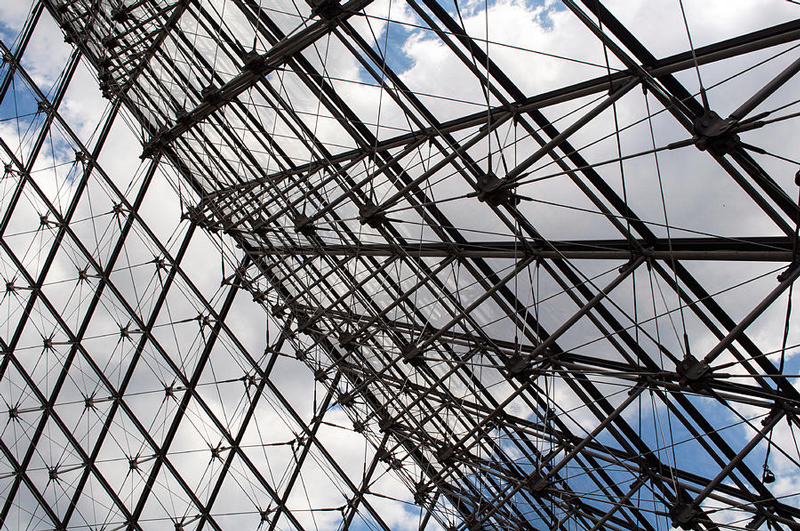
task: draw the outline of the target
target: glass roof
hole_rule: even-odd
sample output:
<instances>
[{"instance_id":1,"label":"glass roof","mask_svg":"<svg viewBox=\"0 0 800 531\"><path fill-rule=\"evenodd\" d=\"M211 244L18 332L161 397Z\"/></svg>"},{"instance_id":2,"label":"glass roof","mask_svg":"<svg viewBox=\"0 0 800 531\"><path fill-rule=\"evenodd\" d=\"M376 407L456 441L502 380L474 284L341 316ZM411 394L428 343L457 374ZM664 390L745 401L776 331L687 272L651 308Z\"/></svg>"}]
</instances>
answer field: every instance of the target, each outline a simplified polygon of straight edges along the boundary
<instances>
[{"instance_id":1,"label":"glass roof","mask_svg":"<svg viewBox=\"0 0 800 531\"><path fill-rule=\"evenodd\" d=\"M0 392L7 415L0 440L0 522L8 529L614 529L794 529L800 522L797 376L800 333L791 315L798 260L800 162L795 153L800 61L800 6L791 1L718 2L363 0L258 1L254 0L36 0L28 7L0 3L2 18L0 263L5 289L0 306Z\"/></svg>"}]
</instances>

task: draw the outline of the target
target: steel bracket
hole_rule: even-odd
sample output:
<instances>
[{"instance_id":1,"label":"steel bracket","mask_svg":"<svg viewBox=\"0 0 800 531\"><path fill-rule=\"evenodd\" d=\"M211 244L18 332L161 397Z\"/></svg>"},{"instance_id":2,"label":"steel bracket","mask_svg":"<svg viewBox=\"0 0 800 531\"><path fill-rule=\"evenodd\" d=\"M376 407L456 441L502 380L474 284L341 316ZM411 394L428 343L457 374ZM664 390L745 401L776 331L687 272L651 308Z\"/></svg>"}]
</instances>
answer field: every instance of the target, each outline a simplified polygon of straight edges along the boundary
<instances>
[{"instance_id":1,"label":"steel bracket","mask_svg":"<svg viewBox=\"0 0 800 531\"><path fill-rule=\"evenodd\" d=\"M670 511L670 515L673 520L673 527L685 529L694 529L697 522L697 518L701 511L700 507L695 502L678 502Z\"/></svg>"},{"instance_id":2,"label":"steel bracket","mask_svg":"<svg viewBox=\"0 0 800 531\"><path fill-rule=\"evenodd\" d=\"M682 387L690 387L695 390L700 390L706 387L711 374L711 367L704 361L700 361L689 353L676 367L676 371L680 378L679 382Z\"/></svg>"},{"instance_id":3,"label":"steel bracket","mask_svg":"<svg viewBox=\"0 0 800 531\"><path fill-rule=\"evenodd\" d=\"M738 146L740 142L739 136L731 130L736 121L729 119L723 119L715 112L709 110L696 120L693 125L695 135L694 138L695 145L702 151L707 150L717 155L723 155L730 152Z\"/></svg>"}]
</instances>

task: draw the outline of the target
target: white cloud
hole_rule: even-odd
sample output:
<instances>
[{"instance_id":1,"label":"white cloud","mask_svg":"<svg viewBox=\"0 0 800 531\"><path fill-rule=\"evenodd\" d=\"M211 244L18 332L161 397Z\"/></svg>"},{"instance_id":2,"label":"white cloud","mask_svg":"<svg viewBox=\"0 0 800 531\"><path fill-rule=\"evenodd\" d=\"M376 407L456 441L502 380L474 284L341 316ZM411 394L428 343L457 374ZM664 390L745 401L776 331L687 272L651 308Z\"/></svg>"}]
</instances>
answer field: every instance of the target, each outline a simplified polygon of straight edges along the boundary
<instances>
[{"instance_id":1,"label":"white cloud","mask_svg":"<svg viewBox=\"0 0 800 531\"><path fill-rule=\"evenodd\" d=\"M572 14L550 2L540 6L505 0L492 4L489 10L489 54L527 95L604 74L604 50ZM729 235L774 234L773 226L705 153L690 147L660 156L670 222L682 228ZM429 32L409 27L395 58L402 78L442 120L481 110L486 104L480 85L464 65ZM329 77L348 80L332 82L357 114L383 138L409 128L399 108L375 87L363 86L367 74L335 38L319 47ZM699 46L797 16L789 2L687 2L687 17L695 44ZM677 3L627 2L611 7L659 57L687 49L687 41ZM335 510L313 515L303 511L308 505L317 508L342 504L341 480L314 460L303 470L303 488L297 488L289 502L309 527L335 528L340 516ZM562 239L618 235L604 219L556 207L527 202L519 208L549 237ZM292 95L291 106L304 114L305 123L331 145L352 147L343 127L329 118L317 121L317 95L304 88L297 77L272 75L270 81ZM635 209L651 222L663 222L653 159L626 162L626 190ZM82 67L61 110L83 138L88 138L104 107L91 78ZM302 364L281 358L274 381L307 422L314 415L312 391L323 392ZM168 239L181 211L167 179L176 187L177 174L170 174L155 181L142 215L162 239ZM59 31L44 23L27 56L37 82L50 85L66 60ZM212 241L201 234L190 250L185 267L209 298L215 296L223 275ZM326 425L319 435L356 484L367 453L361 436ZM382 1L370 5L372 35L364 17L355 17L352 24L369 42L380 41L387 26L379 18L387 16L406 24L420 23L404 3ZM265 314L248 301L236 305L230 321L252 353L263 347ZM119 133L110 137L103 165L122 183L139 164L131 135ZM579 207L591 207L563 177L523 187L523 193L539 199ZM693 272L713 290L727 288L765 269L692 264ZM459 227L509 232L498 220L471 198L447 212ZM769 65L738 85L724 85L710 92L711 101L727 109L748 96L776 68ZM597 422L579 398L560 381L552 390L560 409L572 412L571 425L586 425L585 434ZM271 430L272 443L296 434L298 427L278 413L282 407L274 400L260 411L257 422ZM415 514L402 504L375 496L372 501L393 528L413 528ZM182 468L190 472L193 463L207 462L204 447L208 434L186 429L175 447L198 452L182 459ZM720 300L738 316L757 300L767 281L735 290ZM621 124L631 124L645 116L644 99L638 90L621 100L618 107ZM774 350L781 315L769 315L752 327L754 340ZM609 112L572 138L576 146L586 145L614 131ZM279 483L292 469L292 454L271 448L262 461ZM483 3L473 1L461 7L469 34L479 38L485 34ZM551 330L576 309L565 294L549 302L543 313ZM649 148L649 127L643 122L622 135L623 148L630 152ZM188 323L169 346L175 356L197 351L195 323ZM200 304L187 290L176 297L169 320L192 319ZM797 474L791 462L777 459L775 469L781 473L775 492L796 493ZM655 121L658 143L684 138L686 134L665 115ZM698 321L688 319L693 347L702 353L716 341ZM456 174L435 187L438 199L460 195L469 189ZM408 500L407 488L387 475L375 493ZM613 157L617 146L613 137L585 151L592 161ZM206 396L211 408L220 415L242 393L232 392ZM496 306L481 306L475 317L494 333L506 333L509 324L490 325ZM19 27L24 20L9 2L2 2L0 14L9 26ZM600 335L588 323L566 338L582 344ZM294 157L304 162L310 155L297 141L281 140ZM138 273L123 294L135 297L151 273ZM142 265L152 250L145 241L126 265ZM429 297L434 320L448 322L445 305ZM350 424L340 409L328 411L326 421L345 427ZM544 110L553 119L576 109L576 102ZM238 33L247 34L247 25L229 11L228 24ZM616 167L602 170L617 191L623 191ZM717 65L701 68L706 84L720 79ZM70 278L76 276L67 260L51 278ZM773 149L791 153L785 138L765 139ZM508 409L521 416L531 415L528 406L515 400ZM16 223L35 224L34 208L23 221L22 210L15 215ZM519 142L520 159L536 148L531 141ZM237 376L245 362L238 358L225 368ZM497 385L491 392L501 399L510 391L509 385ZM674 310L675 300L658 301L659 311ZM484 158L487 148L483 144L470 151L473 158ZM468 396L470 389L453 381L452 392ZM626 304L631 295L627 284L616 293ZM262 434L250 431L246 441L257 446ZM689 71L680 77L693 91L695 81ZM547 294L558 293L562 288L545 280ZM781 431L774 436L788 445L788 431ZM580 64L541 53L573 58L593 65ZM282 21L289 28L300 20L287 16ZM581 351L594 353L604 347L587 345ZM501 381L496 371L484 383ZM213 54L214 46L202 46L203 54ZM271 124L269 112L261 110L265 123ZM532 175L555 171L551 165ZM321 61L315 54L306 53L315 64ZM415 227L406 230L411 237L419 233ZM533 289L523 279L521 291ZM4 139L15 136L4 127ZM415 168L409 172L416 176L424 170ZM81 234L92 241L87 227ZM662 316L662 330L670 328ZM112 329L113 318L103 323ZM382 181L381 193L390 187ZM170 241L173 251L180 241ZM30 335L31 344L40 340Z\"/></svg>"}]
</instances>

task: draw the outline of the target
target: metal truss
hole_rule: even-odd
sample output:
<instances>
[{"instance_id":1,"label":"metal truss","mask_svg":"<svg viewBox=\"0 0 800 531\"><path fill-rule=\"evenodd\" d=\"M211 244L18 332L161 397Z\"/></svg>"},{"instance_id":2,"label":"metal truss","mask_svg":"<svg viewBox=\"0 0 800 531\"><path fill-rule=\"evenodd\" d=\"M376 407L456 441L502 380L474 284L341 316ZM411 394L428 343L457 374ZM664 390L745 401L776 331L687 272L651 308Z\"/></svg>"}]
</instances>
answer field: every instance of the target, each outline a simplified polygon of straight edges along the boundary
<instances>
[{"instance_id":1,"label":"metal truss","mask_svg":"<svg viewBox=\"0 0 800 531\"><path fill-rule=\"evenodd\" d=\"M800 21L789 1L767 16L703 41L688 5L672 5L680 33L666 45L637 26L629 8L595 0L564 0L560 3L333 0L257 2L253 0L40 0L13 42L2 41L2 252L4 283L0 387L8 416L0 443L0 522L9 529L610 529L795 529L800 528L797 327L791 325L792 289L797 278L800 168L796 155ZM65 102L90 71L107 103L97 128L88 134ZM44 77L26 59L30 42L54 32L53 20L63 34L67 59L58 76ZM507 36L492 24L508 11L538 18L537 27L574 31L550 35L553 47ZM142 159L126 170L114 160L133 146ZM547 71L555 64L560 76L547 86ZM581 42L565 54L557 40ZM417 75L427 61L442 71Z\"/></svg>"}]
</instances>

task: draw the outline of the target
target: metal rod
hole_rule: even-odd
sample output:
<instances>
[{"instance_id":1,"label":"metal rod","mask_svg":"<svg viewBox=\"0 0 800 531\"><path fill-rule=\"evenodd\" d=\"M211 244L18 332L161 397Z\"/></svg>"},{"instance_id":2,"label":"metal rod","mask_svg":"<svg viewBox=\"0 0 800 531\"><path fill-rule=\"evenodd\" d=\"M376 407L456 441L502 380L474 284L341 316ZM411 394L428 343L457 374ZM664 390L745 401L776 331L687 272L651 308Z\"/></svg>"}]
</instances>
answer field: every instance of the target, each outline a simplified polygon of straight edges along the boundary
<instances>
[{"instance_id":1,"label":"metal rod","mask_svg":"<svg viewBox=\"0 0 800 531\"><path fill-rule=\"evenodd\" d=\"M631 274L644 261L644 257L639 257L630 263L625 265L617 277L591 299L577 312L568 319L562 323L560 327L549 335L546 339L532 351L529 358L534 359L540 355L558 339L562 335L570 329L579 319L585 315L613 290L617 286Z\"/></svg>"},{"instance_id":2,"label":"metal rod","mask_svg":"<svg viewBox=\"0 0 800 531\"><path fill-rule=\"evenodd\" d=\"M800 275L800 266L795 265L788 271L788 275L746 316L705 356L704 361L711 364L731 343L742 335L745 329L749 326L788 288L789 288Z\"/></svg>"},{"instance_id":3,"label":"metal rod","mask_svg":"<svg viewBox=\"0 0 800 531\"><path fill-rule=\"evenodd\" d=\"M760 104L765 100L800 71L800 57L791 64L762 88L752 96L738 108L730 114L730 119L738 121L745 117Z\"/></svg>"},{"instance_id":4,"label":"metal rod","mask_svg":"<svg viewBox=\"0 0 800 531\"><path fill-rule=\"evenodd\" d=\"M723 469L719 473L715 478L711 480L701 492L694 499L695 504L700 505L705 498L715 490L717 486L724 481L733 469L739 465L750 453L755 447L778 423L783 418L786 413L783 409L779 409L765 419L761 429L755 435Z\"/></svg>"}]
</instances>

